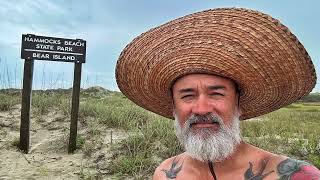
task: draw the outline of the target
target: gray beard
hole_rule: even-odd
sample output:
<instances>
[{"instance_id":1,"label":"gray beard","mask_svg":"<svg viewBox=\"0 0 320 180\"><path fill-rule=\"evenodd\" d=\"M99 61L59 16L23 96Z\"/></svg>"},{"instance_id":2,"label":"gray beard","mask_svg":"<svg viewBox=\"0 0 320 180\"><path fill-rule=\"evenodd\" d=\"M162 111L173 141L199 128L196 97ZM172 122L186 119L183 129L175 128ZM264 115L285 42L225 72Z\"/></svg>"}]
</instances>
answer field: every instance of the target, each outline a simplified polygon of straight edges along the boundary
<instances>
[{"instance_id":1,"label":"gray beard","mask_svg":"<svg viewBox=\"0 0 320 180\"><path fill-rule=\"evenodd\" d=\"M237 146L241 141L241 137L239 121L239 116L235 116L231 122L229 126L225 125L220 117L216 115L211 114L214 120L220 124L220 127L218 131L214 131L209 128L201 128L194 130L190 127L191 123L197 121L197 118L193 115L186 121L183 127L180 126L177 116L175 116L175 129L176 135L180 142L184 147L186 152L193 158L205 162L211 161L213 162L222 161L229 157L235 150Z\"/></svg>"}]
</instances>

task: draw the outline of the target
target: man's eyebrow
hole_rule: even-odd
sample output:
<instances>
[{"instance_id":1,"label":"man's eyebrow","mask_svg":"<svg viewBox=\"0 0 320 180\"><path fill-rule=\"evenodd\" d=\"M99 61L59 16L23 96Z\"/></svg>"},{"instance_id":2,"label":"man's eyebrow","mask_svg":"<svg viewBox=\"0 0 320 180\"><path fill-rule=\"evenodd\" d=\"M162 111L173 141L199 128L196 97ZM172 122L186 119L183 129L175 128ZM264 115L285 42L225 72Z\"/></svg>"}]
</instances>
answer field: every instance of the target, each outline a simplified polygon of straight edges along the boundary
<instances>
[{"instance_id":1,"label":"man's eyebrow","mask_svg":"<svg viewBox=\"0 0 320 180\"><path fill-rule=\"evenodd\" d=\"M226 87L222 85L212 85L214 86L209 86L208 88L209 90L213 90L226 89Z\"/></svg>"},{"instance_id":2,"label":"man's eyebrow","mask_svg":"<svg viewBox=\"0 0 320 180\"><path fill-rule=\"evenodd\" d=\"M182 93L194 92L194 89L192 88L183 88L185 89L181 89L177 92Z\"/></svg>"}]
</instances>

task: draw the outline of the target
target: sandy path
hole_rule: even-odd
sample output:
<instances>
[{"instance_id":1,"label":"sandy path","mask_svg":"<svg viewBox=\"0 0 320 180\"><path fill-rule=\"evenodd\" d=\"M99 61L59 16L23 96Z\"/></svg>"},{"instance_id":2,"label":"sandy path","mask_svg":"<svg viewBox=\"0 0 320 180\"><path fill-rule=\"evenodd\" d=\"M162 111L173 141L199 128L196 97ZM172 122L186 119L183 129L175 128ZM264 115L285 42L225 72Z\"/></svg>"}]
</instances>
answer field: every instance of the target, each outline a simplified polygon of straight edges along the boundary
<instances>
[{"instance_id":1,"label":"sandy path","mask_svg":"<svg viewBox=\"0 0 320 180\"><path fill-rule=\"evenodd\" d=\"M67 149L69 130L69 126L70 120L57 111L52 111L44 116L32 117L31 121L30 140L30 149L28 154L21 153L14 145L18 142L19 138L20 118L20 106L18 105L7 112L0 112L0 180L5 179L26 179L30 180L35 179L78 179L81 177L89 177L93 174L98 174L105 179L110 179L106 167L110 157L110 131L113 131L112 136L113 142L124 138L128 135L125 132L108 129L102 130L100 135L93 138L87 136L89 129L80 124L78 127L78 134L81 134L86 140L84 147L71 155L67 154Z\"/></svg>"}]
</instances>

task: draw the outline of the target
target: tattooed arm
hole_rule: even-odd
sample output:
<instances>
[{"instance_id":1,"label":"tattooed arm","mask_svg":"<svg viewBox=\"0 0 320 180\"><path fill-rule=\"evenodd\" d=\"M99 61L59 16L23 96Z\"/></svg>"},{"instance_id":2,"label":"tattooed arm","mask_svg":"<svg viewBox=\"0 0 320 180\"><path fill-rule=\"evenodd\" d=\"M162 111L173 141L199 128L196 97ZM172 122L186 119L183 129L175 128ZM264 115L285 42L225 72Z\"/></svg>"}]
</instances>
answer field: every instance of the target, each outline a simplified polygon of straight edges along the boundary
<instances>
[{"instance_id":1,"label":"tattooed arm","mask_svg":"<svg viewBox=\"0 0 320 180\"><path fill-rule=\"evenodd\" d=\"M153 180L168 179L176 179L178 175L181 171L183 165L182 161L181 163L177 157L172 158L165 161L157 168L154 174L153 179Z\"/></svg>"},{"instance_id":2,"label":"tattooed arm","mask_svg":"<svg viewBox=\"0 0 320 180\"><path fill-rule=\"evenodd\" d=\"M156 180L164 180L165 178L165 177L161 171L160 167L161 169L160 165L155 171L153 175L153 178L151 179Z\"/></svg>"},{"instance_id":3,"label":"tattooed arm","mask_svg":"<svg viewBox=\"0 0 320 180\"><path fill-rule=\"evenodd\" d=\"M277 172L280 180L320 180L320 170L317 169L317 168L306 162L294 159L289 158L279 163L277 167Z\"/></svg>"},{"instance_id":4,"label":"tattooed arm","mask_svg":"<svg viewBox=\"0 0 320 180\"><path fill-rule=\"evenodd\" d=\"M247 180L258 180L267 179L290 180L320 180L320 170L308 163L303 161L289 158L283 158L279 159L274 162L269 163L270 158L268 158L261 161L260 167L257 172L254 172L253 169L257 164L253 164L253 163L249 161L249 165L247 170L245 171L244 175L244 179ZM269 165L268 171L265 167L267 166Z\"/></svg>"},{"instance_id":5,"label":"tattooed arm","mask_svg":"<svg viewBox=\"0 0 320 180\"><path fill-rule=\"evenodd\" d=\"M177 157L173 157L173 158L168 159L162 163L161 164L156 170L153 176L153 180L160 179L176 179L179 173L181 173L181 170L183 165L183 161L181 160Z\"/></svg>"}]
</instances>

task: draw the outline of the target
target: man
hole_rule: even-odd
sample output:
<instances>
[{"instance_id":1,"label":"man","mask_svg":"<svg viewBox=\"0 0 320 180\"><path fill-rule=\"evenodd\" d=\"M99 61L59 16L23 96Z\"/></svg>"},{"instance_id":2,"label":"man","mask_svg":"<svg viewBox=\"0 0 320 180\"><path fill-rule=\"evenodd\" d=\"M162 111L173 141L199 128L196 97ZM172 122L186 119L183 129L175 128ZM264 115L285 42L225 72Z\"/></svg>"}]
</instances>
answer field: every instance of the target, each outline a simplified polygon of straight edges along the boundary
<instances>
[{"instance_id":1,"label":"man","mask_svg":"<svg viewBox=\"0 0 320 180\"><path fill-rule=\"evenodd\" d=\"M246 143L241 138L239 126L239 121L262 115L271 112L289 104L308 94L314 87L316 80L316 76L313 64L305 49L293 34L277 20L265 14L252 10L236 8L221 8L195 13L169 22L156 28L152 29L133 40L124 50L121 54L116 67L116 77L120 90L130 99L138 105L165 117L175 119L176 134L179 140L185 148L186 152L166 160L156 169L153 179L160 179L249 179L253 180L268 179L320 179L320 171L309 163L270 153Z\"/></svg>"}]
</instances>

